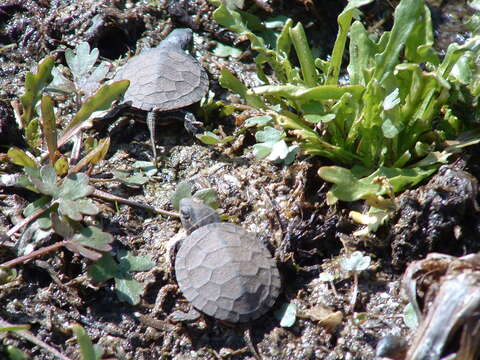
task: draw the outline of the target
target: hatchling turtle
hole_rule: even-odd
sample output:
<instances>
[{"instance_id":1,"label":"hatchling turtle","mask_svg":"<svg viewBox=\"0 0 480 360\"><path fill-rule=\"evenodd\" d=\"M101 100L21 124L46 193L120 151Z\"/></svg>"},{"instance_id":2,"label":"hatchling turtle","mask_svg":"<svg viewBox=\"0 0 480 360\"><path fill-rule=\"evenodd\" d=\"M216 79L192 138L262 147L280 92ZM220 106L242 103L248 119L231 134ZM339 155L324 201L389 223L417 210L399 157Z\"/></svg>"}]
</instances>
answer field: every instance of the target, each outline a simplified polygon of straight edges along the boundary
<instances>
[{"instance_id":1,"label":"hatchling turtle","mask_svg":"<svg viewBox=\"0 0 480 360\"><path fill-rule=\"evenodd\" d=\"M179 110L197 102L208 92L209 83L207 73L200 63L193 57L185 51L192 42L193 34L191 29L183 28L173 30L157 47L146 50L128 60L116 73L114 80L130 80L130 85L124 96L124 101L131 101L132 107L148 112L147 121L153 153L154 163L156 164L157 155L155 145L155 124L157 119L161 117L161 113L171 111ZM195 128L195 117L190 112L182 111L185 122L185 127L192 132Z\"/></svg>"},{"instance_id":2,"label":"hatchling turtle","mask_svg":"<svg viewBox=\"0 0 480 360\"><path fill-rule=\"evenodd\" d=\"M274 260L266 247L261 244L255 235L234 224L222 222L216 212L208 206L196 202L189 198L185 198L180 201L180 210L182 223L187 231L188 235L181 243L175 259L175 274L180 289L187 300L192 304L194 308L214 318L231 323L242 323L257 319L269 310L275 302L280 292L280 276Z\"/></svg>"}]
</instances>

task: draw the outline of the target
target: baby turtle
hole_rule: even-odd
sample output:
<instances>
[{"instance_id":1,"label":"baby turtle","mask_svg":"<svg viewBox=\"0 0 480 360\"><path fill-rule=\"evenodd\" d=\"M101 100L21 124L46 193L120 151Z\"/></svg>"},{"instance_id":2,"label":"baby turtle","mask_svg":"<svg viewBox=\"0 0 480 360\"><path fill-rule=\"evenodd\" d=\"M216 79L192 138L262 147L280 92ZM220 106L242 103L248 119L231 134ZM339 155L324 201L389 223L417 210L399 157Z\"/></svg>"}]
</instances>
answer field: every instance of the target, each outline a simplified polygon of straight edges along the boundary
<instances>
[{"instance_id":1,"label":"baby turtle","mask_svg":"<svg viewBox=\"0 0 480 360\"><path fill-rule=\"evenodd\" d=\"M185 198L180 201L180 208L182 223L187 230L188 236L182 242L175 261L175 273L178 284L185 297L198 310L214 318L231 323L244 323L258 318L268 311L274 304L280 292L280 276L274 260L266 247L261 244L255 235L234 224L220 222L220 218L214 210L207 206L196 202L189 198Z\"/></svg>"},{"instance_id":2,"label":"baby turtle","mask_svg":"<svg viewBox=\"0 0 480 360\"><path fill-rule=\"evenodd\" d=\"M192 30L187 28L173 30L157 47L146 50L128 60L126 64L120 68L113 80L130 80L130 85L124 96L124 101L131 101L133 107L148 112L147 123L149 129L154 161L156 163L157 156L155 145L155 122L163 112L179 110L197 102L207 93L209 85L207 73L200 63L193 57L185 51L192 42L193 35ZM182 111L187 130L192 132L195 128L195 117L190 113Z\"/></svg>"}]
</instances>

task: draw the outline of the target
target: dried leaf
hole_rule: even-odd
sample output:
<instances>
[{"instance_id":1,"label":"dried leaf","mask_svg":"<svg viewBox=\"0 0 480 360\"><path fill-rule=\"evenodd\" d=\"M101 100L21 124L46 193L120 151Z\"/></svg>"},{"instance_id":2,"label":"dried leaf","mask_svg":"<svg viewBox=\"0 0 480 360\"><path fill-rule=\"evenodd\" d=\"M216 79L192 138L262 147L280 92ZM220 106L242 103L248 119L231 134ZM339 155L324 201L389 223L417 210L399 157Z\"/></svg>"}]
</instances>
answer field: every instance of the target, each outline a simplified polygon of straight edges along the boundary
<instances>
[{"instance_id":1,"label":"dried leaf","mask_svg":"<svg viewBox=\"0 0 480 360\"><path fill-rule=\"evenodd\" d=\"M29 167L34 168L38 167L36 162L32 157L28 155L22 150L18 148L14 147L13 147L8 150L7 155L9 159L13 164L24 167Z\"/></svg>"}]
</instances>

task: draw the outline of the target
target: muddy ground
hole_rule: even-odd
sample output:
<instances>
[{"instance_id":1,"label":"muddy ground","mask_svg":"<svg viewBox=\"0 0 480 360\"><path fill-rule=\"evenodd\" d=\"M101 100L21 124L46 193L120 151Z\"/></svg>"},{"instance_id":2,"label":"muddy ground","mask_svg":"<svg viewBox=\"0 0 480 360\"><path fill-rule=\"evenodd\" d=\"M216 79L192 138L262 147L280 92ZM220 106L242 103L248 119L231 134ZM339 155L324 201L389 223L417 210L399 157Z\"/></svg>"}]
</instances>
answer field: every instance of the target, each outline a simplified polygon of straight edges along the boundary
<instances>
[{"instance_id":1,"label":"muddy ground","mask_svg":"<svg viewBox=\"0 0 480 360\"><path fill-rule=\"evenodd\" d=\"M362 210L360 203L326 206L325 197L329 187L316 176L316 168L327 163L323 159L299 157L293 165L285 167L258 160L246 148L254 142L247 136L233 146L209 147L193 139L179 123L158 130L157 145L161 150L160 171L141 187L132 188L115 181L95 181L95 187L116 195L164 209L171 209L171 197L179 181L191 181L195 189L214 188L218 194L221 213L234 222L268 240L274 250L285 287L273 310L251 325L251 341L263 359L373 359L378 341L388 333L408 338L412 333L401 318L407 301L401 290L400 279L409 263L435 251L457 256L478 251L479 216L476 204L479 172L478 149L471 149L424 184L401 195L397 200L398 211L392 221L367 240L358 241L351 234L357 229L348 216L349 210ZM150 255L156 265L152 270L135 274L135 278L146 285L139 305L129 305L118 300L112 280L100 285L92 283L86 275L88 260L63 250L17 267L18 279L0 286L0 319L15 324L31 324L31 333L72 359L79 358L78 348L68 328L73 322L82 325L94 343L104 347L106 359L253 359L254 355L244 339L245 327L231 326L204 318L191 323L175 324L166 318L175 310L188 310L189 306L175 287L168 256L170 240L182 235L179 219L158 216L139 208L96 200L102 211L95 221L114 236L114 250L127 249L138 255ZM214 56L211 52L217 41L235 45L238 38L213 22L211 15L214 8L204 0L178 2L169 8L166 1L127 1L7 0L0 4L0 124L14 119L10 102L21 96L25 74L47 55L55 55L57 63L65 63L63 51L85 40L99 49L102 57L112 62L158 43L174 27L191 27L197 35L193 53L208 70L211 88L217 99L235 100L218 85L219 68L229 66L248 83L254 64L248 51L239 62ZM134 162L152 160L146 124L130 121L118 132L114 126L100 130L110 136L112 142L107 158L91 174L93 178L111 178L112 170L131 169ZM273 15L284 15L303 22L314 43L321 44L321 51L329 54L336 32L336 17L345 5L338 1L297 1L272 2ZM463 41L467 34L461 25L470 11L463 1L437 2L431 4L439 47L444 48L452 41ZM350 302L354 288L353 278L347 276L333 282L320 281L320 272L339 270L339 259L358 249L373 259L370 267L359 275L357 299L352 310ZM17 222L25 206L35 198L31 193L17 189L0 189L0 230L5 232ZM394 3L378 1L364 9L366 23L379 31L390 26ZM13 344L35 359L51 359L52 355L34 344L11 334L3 339L3 345ZM286 303L295 303L298 309L297 319L292 327L281 327L274 311ZM216 130L221 124L227 133L233 131L233 118L209 117L206 127ZM0 145L20 144L16 132L8 125L0 129ZM0 263L15 258L15 248L1 245ZM272 16L265 4L264 9L253 6L251 11L262 17ZM2 173L18 172L19 168L5 162L0 164ZM66 106L62 111L67 119L73 112ZM248 50L247 43L237 43L240 48ZM38 248L54 241L49 237ZM165 296L156 303L158 292ZM335 316L326 320L324 313Z\"/></svg>"}]
</instances>

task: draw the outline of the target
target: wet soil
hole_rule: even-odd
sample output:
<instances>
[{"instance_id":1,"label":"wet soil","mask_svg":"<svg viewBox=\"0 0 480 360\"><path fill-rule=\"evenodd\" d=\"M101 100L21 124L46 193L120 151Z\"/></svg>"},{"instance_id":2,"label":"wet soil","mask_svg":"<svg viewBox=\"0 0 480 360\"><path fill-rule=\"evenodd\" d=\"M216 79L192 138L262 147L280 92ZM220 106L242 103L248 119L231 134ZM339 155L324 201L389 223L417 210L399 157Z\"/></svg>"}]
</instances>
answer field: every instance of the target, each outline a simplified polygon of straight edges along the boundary
<instances>
[{"instance_id":1,"label":"wet soil","mask_svg":"<svg viewBox=\"0 0 480 360\"><path fill-rule=\"evenodd\" d=\"M479 168L475 149L463 155L452 165L444 167L428 182L399 196L395 218L369 239L360 242L351 235L357 229L348 216L349 210L361 210L361 204L326 205L325 197L329 187L315 175L322 159L300 158L291 166L284 167L256 159L246 148L254 141L246 135L232 146L209 147L194 140L179 123L158 130L157 145L161 150L160 171L141 187L131 188L114 181L94 183L99 189L160 208L171 209L171 197L179 181L190 181L196 189L214 188L219 196L221 213L231 222L239 224L268 242L277 260L284 287L275 307L260 319L249 325L253 344L263 359L374 359L377 342L388 333L409 338L410 333L401 316L407 301L401 290L400 279L408 263L433 251L459 255L480 251L475 239L480 229L477 200ZM102 211L95 221L114 236L114 250L127 249L138 255L149 255L157 265L151 270L134 274L146 286L141 302L134 306L119 301L112 281L99 285L93 284L86 275L87 260L64 250L17 267L18 279L0 286L0 319L16 324L30 324L32 333L71 359L79 358L77 345L68 327L73 323L82 324L93 342L105 348L105 358L130 359L255 359L244 338L245 327L226 325L205 317L192 323L173 324L167 316L177 310L188 311L189 306L177 289L171 270L168 250L174 240L182 236L181 224L177 219L158 216L137 207L99 202ZM57 63L65 63L63 51L85 40L100 50L100 56L113 62L148 46L155 46L172 28L188 26L197 34L193 52L209 73L212 91L218 99L232 98L217 84L220 68L228 65L248 83L256 80L251 76L254 66L246 44L211 20L213 8L206 0L175 1L125 1L9 0L0 4L0 150L5 152L12 143L21 146L10 102L18 100L27 73L45 56L53 54ZM252 12L263 17L282 14L302 21L320 55L329 53L335 40L337 16L345 4L338 1L277 1L246 2ZM107 126L97 128L112 135L112 144L106 161L95 167L92 178L109 178L112 170L131 169L136 160L150 161L151 152L146 124L130 121L116 132ZM459 25L470 11L463 1L431 2L440 45L459 39ZM372 257L372 265L359 275L357 300L352 308L353 278L346 276L333 282L322 281L320 273L339 271L339 260L357 249ZM0 231L5 232L19 219L25 206L35 198L31 193L14 189L0 189ZM375 32L389 28L395 3L377 1L364 9L366 21ZM247 50L241 62L215 57L211 51L217 40ZM2 345L13 344L35 359L52 359L51 354L27 341L8 335ZM290 301L298 307L297 321L292 327L281 327L274 311ZM0 263L16 257L15 238L0 245ZM233 119L210 115L206 127L234 129ZM53 240L49 236L35 239L36 248L50 244ZM2 173L13 173L19 169L5 162L0 164ZM66 121L73 115L70 108L61 108Z\"/></svg>"}]
</instances>

